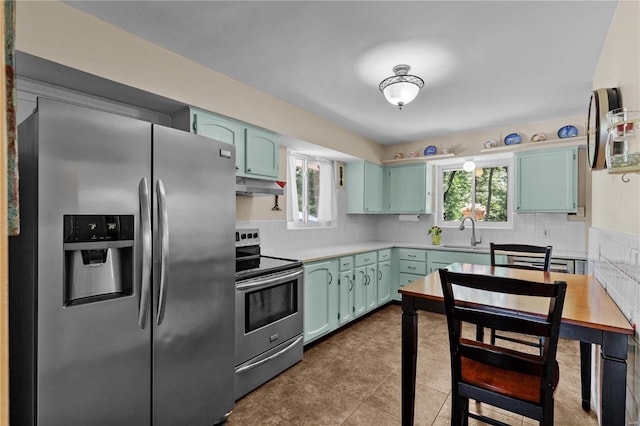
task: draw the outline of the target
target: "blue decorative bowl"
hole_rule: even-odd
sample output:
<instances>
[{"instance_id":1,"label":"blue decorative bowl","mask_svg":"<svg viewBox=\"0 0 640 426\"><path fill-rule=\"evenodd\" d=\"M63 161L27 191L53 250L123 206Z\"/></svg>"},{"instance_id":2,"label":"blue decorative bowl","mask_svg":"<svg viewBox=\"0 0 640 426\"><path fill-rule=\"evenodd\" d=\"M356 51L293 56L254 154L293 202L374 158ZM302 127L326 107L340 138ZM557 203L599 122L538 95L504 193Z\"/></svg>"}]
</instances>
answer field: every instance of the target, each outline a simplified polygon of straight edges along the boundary
<instances>
[{"instance_id":1,"label":"blue decorative bowl","mask_svg":"<svg viewBox=\"0 0 640 426\"><path fill-rule=\"evenodd\" d=\"M576 137L578 134L578 130L575 126L569 125L563 127L558 130L557 134L559 138L567 138Z\"/></svg>"},{"instance_id":2,"label":"blue decorative bowl","mask_svg":"<svg viewBox=\"0 0 640 426\"><path fill-rule=\"evenodd\" d=\"M517 133L514 133L507 135L504 140L504 144L506 145L510 145L519 144L521 141L521 136Z\"/></svg>"},{"instance_id":3,"label":"blue decorative bowl","mask_svg":"<svg viewBox=\"0 0 640 426\"><path fill-rule=\"evenodd\" d=\"M434 146L432 145L427 147L426 147L424 151L424 155L427 156L436 154L437 150L438 149Z\"/></svg>"}]
</instances>

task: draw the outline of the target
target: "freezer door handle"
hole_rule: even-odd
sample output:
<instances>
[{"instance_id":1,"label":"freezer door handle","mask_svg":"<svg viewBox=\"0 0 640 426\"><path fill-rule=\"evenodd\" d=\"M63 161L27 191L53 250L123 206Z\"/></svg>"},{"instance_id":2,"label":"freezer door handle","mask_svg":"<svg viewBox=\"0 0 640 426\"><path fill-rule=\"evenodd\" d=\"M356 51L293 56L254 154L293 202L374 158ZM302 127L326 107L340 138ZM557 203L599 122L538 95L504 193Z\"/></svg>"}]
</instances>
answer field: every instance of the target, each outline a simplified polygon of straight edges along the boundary
<instances>
[{"instance_id":1,"label":"freezer door handle","mask_svg":"<svg viewBox=\"0 0 640 426\"><path fill-rule=\"evenodd\" d=\"M158 241L160 252L159 296L158 298L157 317L156 322L158 326L162 323L164 316L166 301L166 295L168 282L167 278L168 270L167 260L169 252L168 218L166 204L165 188L162 180L158 179L156 187L158 214L158 233L159 241Z\"/></svg>"},{"instance_id":2,"label":"freezer door handle","mask_svg":"<svg viewBox=\"0 0 640 426\"><path fill-rule=\"evenodd\" d=\"M139 275L138 276L140 292L139 314L138 321L140 328L144 329L146 325L147 317L150 301L150 287L151 273L152 251L151 216L149 189L147 179L143 178L139 184L140 223L141 254L138 260Z\"/></svg>"}]
</instances>

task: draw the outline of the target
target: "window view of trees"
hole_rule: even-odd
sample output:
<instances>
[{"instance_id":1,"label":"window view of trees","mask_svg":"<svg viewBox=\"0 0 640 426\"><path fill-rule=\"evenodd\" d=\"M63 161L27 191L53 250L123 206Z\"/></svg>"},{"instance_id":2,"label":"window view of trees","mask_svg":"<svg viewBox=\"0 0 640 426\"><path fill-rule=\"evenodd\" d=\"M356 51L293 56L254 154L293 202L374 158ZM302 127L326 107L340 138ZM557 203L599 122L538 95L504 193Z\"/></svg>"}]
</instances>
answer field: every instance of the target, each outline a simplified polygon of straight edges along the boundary
<instances>
[{"instance_id":1,"label":"window view of trees","mask_svg":"<svg viewBox=\"0 0 640 426\"><path fill-rule=\"evenodd\" d=\"M498 166L494 167L478 168L471 172L466 172L460 169L452 170L444 170L443 175L443 221L460 221L466 216L472 216L476 221L493 222L506 222L508 218L507 202L508 192L508 166Z\"/></svg>"},{"instance_id":2,"label":"window view of trees","mask_svg":"<svg viewBox=\"0 0 640 426\"><path fill-rule=\"evenodd\" d=\"M301 217L299 220L304 222L309 221L317 221L318 215L320 176L320 167L319 163L299 158L296 162L296 181L298 197L298 211L307 216L306 219ZM306 209L304 208L306 202Z\"/></svg>"}]
</instances>

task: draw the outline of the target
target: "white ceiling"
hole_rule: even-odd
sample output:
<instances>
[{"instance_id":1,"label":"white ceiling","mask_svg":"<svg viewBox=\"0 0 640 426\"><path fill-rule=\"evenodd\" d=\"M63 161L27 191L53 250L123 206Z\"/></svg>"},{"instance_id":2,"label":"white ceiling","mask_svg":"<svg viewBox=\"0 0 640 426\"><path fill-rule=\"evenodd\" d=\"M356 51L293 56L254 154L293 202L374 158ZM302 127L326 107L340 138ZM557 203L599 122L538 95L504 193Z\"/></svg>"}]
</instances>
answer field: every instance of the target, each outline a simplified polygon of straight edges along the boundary
<instances>
[{"instance_id":1,"label":"white ceiling","mask_svg":"<svg viewBox=\"0 0 640 426\"><path fill-rule=\"evenodd\" d=\"M614 1L159 1L68 1L71 5L228 76L325 118L381 144L391 144L423 140L441 135L540 120L586 114L592 87L592 80L616 5ZM401 63L412 65L411 73L424 78L425 86L416 100L400 110L385 101L378 89L379 81L392 74L392 67Z\"/></svg>"}]
</instances>

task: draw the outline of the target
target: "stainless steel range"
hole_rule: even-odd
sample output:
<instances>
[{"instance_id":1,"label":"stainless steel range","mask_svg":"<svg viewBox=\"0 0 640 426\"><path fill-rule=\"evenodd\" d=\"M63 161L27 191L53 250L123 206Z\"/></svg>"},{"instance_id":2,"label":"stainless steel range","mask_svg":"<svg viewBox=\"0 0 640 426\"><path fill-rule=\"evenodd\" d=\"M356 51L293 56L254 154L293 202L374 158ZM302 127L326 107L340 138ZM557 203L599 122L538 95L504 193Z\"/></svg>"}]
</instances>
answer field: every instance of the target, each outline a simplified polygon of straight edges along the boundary
<instances>
[{"instance_id":1,"label":"stainless steel range","mask_svg":"<svg viewBox=\"0 0 640 426\"><path fill-rule=\"evenodd\" d=\"M258 229L236 229L236 328L235 351L235 397L238 399L301 360L303 355L303 262L261 255L259 233Z\"/></svg>"}]
</instances>

